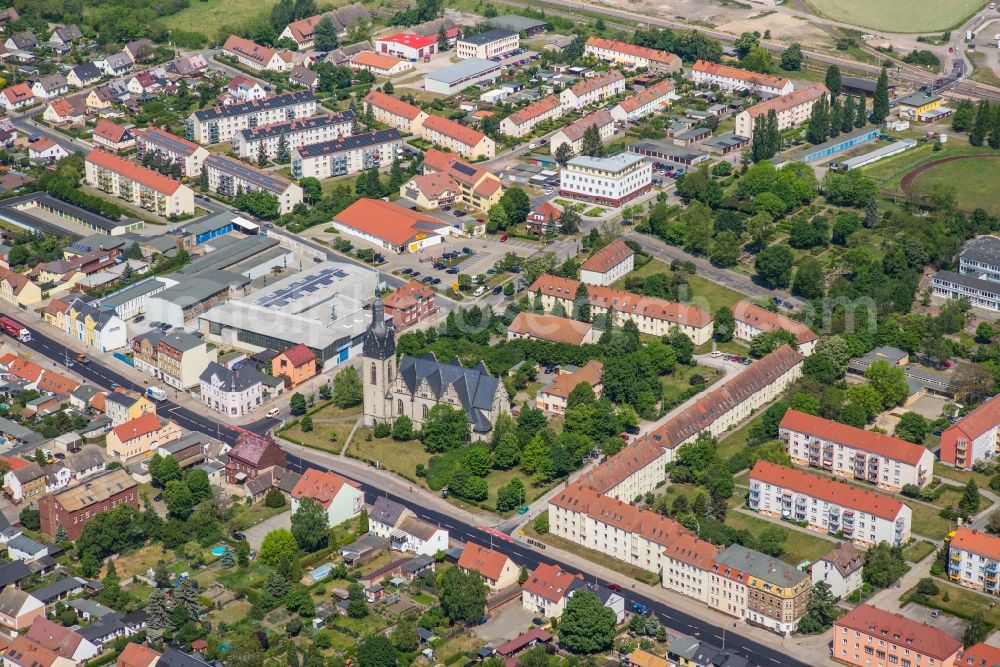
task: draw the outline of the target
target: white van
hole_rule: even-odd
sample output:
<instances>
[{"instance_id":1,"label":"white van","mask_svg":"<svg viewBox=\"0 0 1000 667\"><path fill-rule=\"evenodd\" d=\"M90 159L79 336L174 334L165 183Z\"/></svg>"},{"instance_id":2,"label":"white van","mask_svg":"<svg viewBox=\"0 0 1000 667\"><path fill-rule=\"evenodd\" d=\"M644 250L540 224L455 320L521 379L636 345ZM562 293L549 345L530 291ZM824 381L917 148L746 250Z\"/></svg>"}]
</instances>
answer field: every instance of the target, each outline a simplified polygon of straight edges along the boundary
<instances>
[{"instance_id":1,"label":"white van","mask_svg":"<svg viewBox=\"0 0 1000 667\"><path fill-rule=\"evenodd\" d=\"M487 285L482 285L474 292L474 296L477 297L481 296L485 293L487 289Z\"/></svg>"},{"instance_id":2,"label":"white van","mask_svg":"<svg viewBox=\"0 0 1000 667\"><path fill-rule=\"evenodd\" d=\"M279 409L277 408L273 408L267 412L266 415L267 418L273 418L277 417L279 413Z\"/></svg>"}]
</instances>

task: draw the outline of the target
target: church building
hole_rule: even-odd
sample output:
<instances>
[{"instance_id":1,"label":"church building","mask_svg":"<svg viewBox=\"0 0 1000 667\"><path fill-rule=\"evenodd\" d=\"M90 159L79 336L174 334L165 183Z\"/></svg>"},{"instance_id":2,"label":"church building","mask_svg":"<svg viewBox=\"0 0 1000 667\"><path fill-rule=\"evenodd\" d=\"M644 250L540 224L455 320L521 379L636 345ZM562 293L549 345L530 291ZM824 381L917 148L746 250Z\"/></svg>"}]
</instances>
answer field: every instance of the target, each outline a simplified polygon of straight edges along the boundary
<instances>
[{"instance_id":1,"label":"church building","mask_svg":"<svg viewBox=\"0 0 1000 667\"><path fill-rule=\"evenodd\" d=\"M407 415L418 429L423 425L431 408L442 403L464 411L467 416L474 438L481 438L490 433L499 415L510 411L510 400L502 381L491 376L482 362L471 368L463 367L457 358L449 362L439 362L431 353L420 358L402 354L396 368L395 340L394 329L385 322L383 302L377 296L372 309L373 320L365 335L362 356L362 377L364 385L364 417L366 426L381 422L393 422L398 416Z\"/></svg>"}]
</instances>

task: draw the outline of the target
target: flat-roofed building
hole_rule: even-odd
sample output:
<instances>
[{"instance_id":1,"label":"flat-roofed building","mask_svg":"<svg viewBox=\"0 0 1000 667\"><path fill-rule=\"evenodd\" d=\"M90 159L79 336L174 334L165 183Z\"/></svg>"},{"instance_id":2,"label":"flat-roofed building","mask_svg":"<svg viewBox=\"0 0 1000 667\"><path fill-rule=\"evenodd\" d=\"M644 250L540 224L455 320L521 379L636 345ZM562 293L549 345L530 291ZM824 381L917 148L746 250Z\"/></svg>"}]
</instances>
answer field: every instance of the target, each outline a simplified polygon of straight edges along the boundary
<instances>
[{"instance_id":1,"label":"flat-roofed building","mask_svg":"<svg viewBox=\"0 0 1000 667\"><path fill-rule=\"evenodd\" d=\"M653 73L672 73L680 71L682 67L681 58L673 53L620 41L593 36L587 38L584 54L631 69L644 68Z\"/></svg>"},{"instance_id":2,"label":"flat-roofed building","mask_svg":"<svg viewBox=\"0 0 1000 667\"><path fill-rule=\"evenodd\" d=\"M837 661L855 667L870 667L874 664L908 664L912 667L958 667L957 657L962 648L962 643L939 628L916 621L863 603L834 622L831 657Z\"/></svg>"},{"instance_id":3,"label":"flat-roofed building","mask_svg":"<svg viewBox=\"0 0 1000 667\"><path fill-rule=\"evenodd\" d=\"M519 33L505 28L494 28L477 34L461 36L456 43L456 56L460 59L476 58L487 59L503 57L519 48Z\"/></svg>"},{"instance_id":4,"label":"flat-roofed building","mask_svg":"<svg viewBox=\"0 0 1000 667\"><path fill-rule=\"evenodd\" d=\"M603 158L580 156L572 158L560 172L560 195L590 203L618 208L648 192L652 186L652 165L641 156L631 153L621 153L614 156Z\"/></svg>"},{"instance_id":5,"label":"flat-roofed building","mask_svg":"<svg viewBox=\"0 0 1000 667\"><path fill-rule=\"evenodd\" d=\"M280 214L290 213L295 206L303 201L303 191L300 186L272 172L262 171L236 159L221 155L212 155L204 160L203 168L207 173L209 190L231 198L237 196L238 192L261 191L269 193L278 199Z\"/></svg>"},{"instance_id":6,"label":"flat-roofed building","mask_svg":"<svg viewBox=\"0 0 1000 667\"><path fill-rule=\"evenodd\" d=\"M750 473L748 503L750 508L767 515L799 522L805 521L810 529L825 533L838 533L860 545L869 546L884 542L893 545L905 544L910 538L912 510L898 499L814 474L780 466L766 461L758 461Z\"/></svg>"},{"instance_id":7,"label":"flat-roofed building","mask_svg":"<svg viewBox=\"0 0 1000 667\"><path fill-rule=\"evenodd\" d=\"M188 186L152 170L101 150L95 149L89 153L85 161L86 180L89 185L163 217L169 218L194 213L194 193Z\"/></svg>"},{"instance_id":8,"label":"flat-roofed building","mask_svg":"<svg viewBox=\"0 0 1000 667\"><path fill-rule=\"evenodd\" d=\"M193 112L187 119L187 138L200 144L214 144L231 141L236 133L243 129L314 116L317 110L317 103L312 91L299 91L277 95L260 100L255 100L227 105L220 105Z\"/></svg>"},{"instance_id":9,"label":"flat-roofed building","mask_svg":"<svg viewBox=\"0 0 1000 667\"><path fill-rule=\"evenodd\" d=\"M356 116L353 110L348 110L307 118L281 122L268 125L243 129L233 137L233 145L239 157L245 159L259 159L261 149L270 160L276 160L283 140L288 153L300 146L334 140L350 136Z\"/></svg>"},{"instance_id":10,"label":"flat-roofed building","mask_svg":"<svg viewBox=\"0 0 1000 667\"><path fill-rule=\"evenodd\" d=\"M809 119L813 106L821 100L829 97L829 90L822 83L817 83L795 90L787 94L759 103L740 112L736 117L735 134L752 139L757 120L768 116L769 112L773 110L776 114L778 130L781 131L805 124Z\"/></svg>"},{"instance_id":11,"label":"flat-roofed building","mask_svg":"<svg viewBox=\"0 0 1000 667\"><path fill-rule=\"evenodd\" d=\"M402 148L402 141L397 129L391 128L326 141L299 146L292 150L291 161L293 178L313 177L321 180L333 177L347 175L373 168L381 170L392 165Z\"/></svg>"},{"instance_id":12,"label":"flat-roofed building","mask_svg":"<svg viewBox=\"0 0 1000 667\"><path fill-rule=\"evenodd\" d=\"M735 323L734 338L749 342L755 337L763 333L769 333L781 330L787 331L795 336L796 343L800 352L805 356L811 355L818 339L818 335L802 323L742 300L733 305L733 312Z\"/></svg>"},{"instance_id":13,"label":"flat-roofed building","mask_svg":"<svg viewBox=\"0 0 1000 667\"><path fill-rule=\"evenodd\" d=\"M457 63L440 69L426 75L424 79L424 88L429 92L452 96L471 86L488 81L496 81L508 67L498 62L477 58L468 58Z\"/></svg>"},{"instance_id":14,"label":"flat-roofed building","mask_svg":"<svg viewBox=\"0 0 1000 667\"><path fill-rule=\"evenodd\" d=\"M140 159L151 153L181 166L181 174L189 178L199 177L205 158L209 156L209 151L203 147L169 133L161 129L152 126L137 132L136 137L136 148Z\"/></svg>"},{"instance_id":15,"label":"flat-roofed building","mask_svg":"<svg viewBox=\"0 0 1000 667\"><path fill-rule=\"evenodd\" d=\"M790 409L786 413L779 425L778 437L786 446L792 460L801 465L810 465L849 479L868 482L878 487L897 492L907 485L924 487L932 480L935 456L924 446L907 442L899 438L854 427Z\"/></svg>"},{"instance_id":16,"label":"flat-roofed building","mask_svg":"<svg viewBox=\"0 0 1000 667\"><path fill-rule=\"evenodd\" d=\"M692 77L697 87L715 86L730 92L744 90L761 94L776 96L786 95L794 90L794 86L791 80L787 78L757 73L717 63L701 60L697 60L692 68Z\"/></svg>"},{"instance_id":17,"label":"flat-roofed building","mask_svg":"<svg viewBox=\"0 0 1000 667\"><path fill-rule=\"evenodd\" d=\"M118 468L88 478L83 481L60 492L46 496L39 501L41 532L53 538L60 525L64 528L68 538L72 540L78 539L87 523L93 519L100 513L109 511L120 505L128 505L138 510L139 502L136 482L126 470Z\"/></svg>"}]
</instances>

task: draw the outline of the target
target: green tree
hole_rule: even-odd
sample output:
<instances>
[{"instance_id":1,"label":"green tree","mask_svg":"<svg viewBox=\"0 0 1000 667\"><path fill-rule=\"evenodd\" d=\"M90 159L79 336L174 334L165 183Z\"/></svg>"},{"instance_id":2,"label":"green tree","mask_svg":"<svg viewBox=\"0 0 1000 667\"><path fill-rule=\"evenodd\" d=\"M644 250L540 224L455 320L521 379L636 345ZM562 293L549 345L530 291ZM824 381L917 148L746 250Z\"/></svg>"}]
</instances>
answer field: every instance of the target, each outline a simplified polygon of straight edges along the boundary
<instances>
[{"instance_id":1,"label":"green tree","mask_svg":"<svg viewBox=\"0 0 1000 667\"><path fill-rule=\"evenodd\" d=\"M307 409L307 402L305 396L299 392L295 392L290 398L289 404L291 415L304 415Z\"/></svg>"},{"instance_id":2,"label":"green tree","mask_svg":"<svg viewBox=\"0 0 1000 667\"><path fill-rule=\"evenodd\" d=\"M397 624L396 628L392 634L391 641L395 648L401 652L412 652L416 650L420 643L420 638L416 629L416 624L412 621L404 620Z\"/></svg>"},{"instance_id":3,"label":"green tree","mask_svg":"<svg viewBox=\"0 0 1000 667\"><path fill-rule=\"evenodd\" d=\"M291 531L283 528L279 528L268 533L263 540L260 551L260 558L262 563L278 570L287 570L291 561L296 558L299 550L298 543Z\"/></svg>"},{"instance_id":4,"label":"green tree","mask_svg":"<svg viewBox=\"0 0 1000 667\"><path fill-rule=\"evenodd\" d=\"M798 631L804 634L819 634L829 629L840 615L837 603L830 591L830 586L825 582L821 581L814 586L805 613L799 622Z\"/></svg>"},{"instance_id":5,"label":"green tree","mask_svg":"<svg viewBox=\"0 0 1000 667\"><path fill-rule=\"evenodd\" d=\"M792 286L792 292L807 299L812 299L822 297L824 293L824 285L823 287L824 273L821 264L816 258L806 258L799 266L796 270Z\"/></svg>"},{"instance_id":6,"label":"green tree","mask_svg":"<svg viewBox=\"0 0 1000 667\"><path fill-rule=\"evenodd\" d=\"M392 438L398 441L406 441L413 438L413 422L407 415L401 415L394 421L392 429Z\"/></svg>"},{"instance_id":7,"label":"green tree","mask_svg":"<svg viewBox=\"0 0 1000 667\"><path fill-rule=\"evenodd\" d=\"M855 108L854 121L854 128L861 128L865 126L867 122L867 104L865 94L860 94L857 99L857 103Z\"/></svg>"},{"instance_id":8,"label":"green tree","mask_svg":"<svg viewBox=\"0 0 1000 667\"><path fill-rule=\"evenodd\" d=\"M429 452L446 452L461 446L468 439L469 427L467 415L464 410L454 408L446 404L438 404L431 408L421 430L421 440Z\"/></svg>"},{"instance_id":9,"label":"green tree","mask_svg":"<svg viewBox=\"0 0 1000 667\"><path fill-rule=\"evenodd\" d=\"M396 651L391 641L385 636L378 633L369 635L359 642L357 649L357 662L360 667L395 667L397 663ZM418 0L419 3L427 0Z\"/></svg>"},{"instance_id":10,"label":"green tree","mask_svg":"<svg viewBox=\"0 0 1000 667\"><path fill-rule=\"evenodd\" d=\"M315 49L322 51L329 51L337 48L339 42L338 37L338 30L329 15L325 15L315 26L314 31Z\"/></svg>"},{"instance_id":11,"label":"green tree","mask_svg":"<svg viewBox=\"0 0 1000 667\"><path fill-rule=\"evenodd\" d=\"M985 100L981 100L978 105L975 119L972 130L969 135L969 143L974 146L982 146L990 129L992 116L991 108L989 102Z\"/></svg>"},{"instance_id":12,"label":"green tree","mask_svg":"<svg viewBox=\"0 0 1000 667\"><path fill-rule=\"evenodd\" d=\"M304 432L309 432L313 431L314 427L311 415L305 414L301 419L299 423L300 429Z\"/></svg>"},{"instance_id":13,"label":"green tree","mask_svg":"<svg viewBox=\"0 0 1000 667\"><path fill-rule=\"evenodd\" d=\"M896 436L906 441L918 444L923 444L925 438L930 429L930 425L926 419L918 413L912 412L906 412L902 416L896 426L894 432Z\"/></svg>"},{"instance_id":14,"label":"green tree","mask_svg":"<svg viewBox=\"0 0 1000 667\"><path fill-rule=\"evenodd\" d=\"M519 478L514 478L506 485L498 490L497 502L496 505L498 511L506 511L514 509L520 506L525 501L525 489L523 484Z\"/></svg>"},{"instance_id":15,"label":"green tree","mask_svg":"<svg viewBox=\"0 0 1000 667\"><path fill-rule=\"evenodd\" d=\"M227 548L223 553L220 559L220 565L225 569L230 569L236 566L236 561L231 550Z\"/></svg>"},{"instance_id":16,"label":"green tree","mask_svg":"<svg viewBox=\"0 0 1000 667\"><path fill-rule=\"evenodd\" d=\"M981 612L975 612L969 619L963 634L963 647L968 648L983 641L990 632L992 626L986 622Z\"/></svg>"},{"instance_id":17,"label":"green tree","mask_svg":"<svg viewBox=\"0 0 1000 667\"><path fill-rule=\"evenodd\" d=\"M828 137L830 133L830 121L829 106L824 95L814 104L811 110L806 129L806 138L810 143L817 144L823 143Z\"/></svg>"},{"instance_id":18,"label":"green tree","mask_svg":"<svg viewBox=\"0 0 1000 667\"><path fill-rule=\"evenodd\" d=\"M781 53L781 68L787 71L800 71L803 60L803 55L801 45L796 42L792 44Z\"/></svg>"},{"instance_id":19,"label":"green tree","mask_svg":"<svg viewBox=\"0 0 1000 667\"><path fill-rule=\"evenodd\" d=\"M560 167L565 167L566 163L573 157L573 151L571 145L568 143L564 142L559 144L554 154L556 160Z\"/></svg>"},{"instance_id":20,"label":"green tree","mask_svg":"<svg viewBox=\"0 0 1000 667\"><path fill-rule=\"evenodd\" d=\"M184 521L190 516L194 509L196 501L188 486L183 482L179 480L168 482L163 492L163 499L168 508L171 517Z\"/></svg>"},{"instance_id":21,"label":"green tree","mask_svg":"<svg viewBox=\"0 0 1000 667\"><path fill-rule=\"evenodd\" d=\"M326 547L329 540L329 520L325 509L311 498L306 497L300 501L298 509L291 516L291 531L299 547L303 550L310 553L317 551Z\"/></svg>"},{"instance_id":22,"label":"green tree","mask_svg":"<svg viewBox=\"0 0 1000 667\"><path fill-rule=\"evenodd\" d=\"M488 590L481 576L475 571L466 572L456 567L446 567L439 571L437 585L441 607L447 617L458 622L469 623L479 619L484 611Z\"/></svg>"},{"instance_id":23,"label":"green tree","mask_svg":"<svg viewBox=\"0 0 1000 667\"><path fill-rule=\"evenodd\" d=\"M284 494L278 489L272 487L265 496L264 505L270 508L280 508L284 506L286 502Z\"/></svg>"},{"instance_id":24,"label":"green tree","mask_svg":"<svg viewBox=\"0 0 1000 667\"><path fill-rule=\"evenodd\" d=\"M531 203L530 199L523 189L518 186L511 186L505 191L500 200L500 203L504 208L507 214L508 224L515 225L523 224L526 220L528 215L531 210Z\"/></svg>"},{"instance_id":25,"label":"green tree","mask_svg":"<svg viewBox=\"0 0 1000 667\"><path fill-rule=\"evenodd\" d=\"M977 484L974 479L970 479L964 489L963 494L958 503L958 509L959 513L962 517L967 519L979 511L981 500Z\"/></svg>"},{"instance_id":26,"label":"green tree","mask_svg":"<svg viewBox=\"0 0 1000 667\"><path fill-rule=\"evenodd\" d=\"M790 282L794 257L790 249L783 245L775 245L766 248L758 254L755 264L755 268L758 275L770 288L783 288L788 286Z\"/></svg>"},{"instance_id":27,"label":"green tree","mask_svg":"<svg viewBox=\"0 0 1000 667\"><path fill-rule=\"evenodd\" d=\"M363 534L368 533L370 529L369 524L369 516L368 512L366 508L362 508L357 520L358 522L357 528L358 534Z\"/></svg>"},{"instance_id":28,"label":"green tree","mask_svg":"<svg viewBox=\"0 0 1000 667\"><path fill-rule=\"evenodd\" d=\"M263 667L265 655L262 646L255 633L238 633L231 642L231 648L226 654L226 667Z\"/></svg>"},{"instance_id":29,"label":"green tree","mask_svg":"<svg viewBox=\"0 0 1000 667\"><path fill-rule=\"evenodd\" d=\"M854 125L853 124L856 105L855 104L853 96L848 95L844 101L840 119L840 131L843 133L850 133L853 129Z\"/></svg>"},{"instance_id":30,"label":"green tree","mask_svg":"<svg viewBox=\"0 0 1000 667\"><path fill-rule=\"evenodd\" d=\"M171 455L163 456L156 452L149 462L149 470L153 485L158 488L165 488L168 482L182 479L182 471L177 461Z\"/></svg>"},{"instance_id":31,"label":"green tree","mask_svg":"<svg viewBox=\"0 0 1000 667\"><path fill-rule=\"evenodd\" d=\"M879 360L870 365L865 372L865 377L868 382L881 398L883 409L887 409L898 404L908 395L909 391L902 368L890 365L886 360Z\"/></svg>"},{"instance_id":32,"label":"green tree","mask_svg":"<svg viewBox=\"0 0 1000 667\"><path fill-rule=\"evenodd\" d=\"M495 233L506 230L510 225L506 210L500 202L490 207L488 212L487 233Z\"/></svg>"},{"instance_id":33,"label":"green tree","mask_svg":"<svg viewBox=\"0 0 1000 667\"><path fill-rule=\"evenodd\" d=\"M567 602L558 628L560 642L569 650L575 653L596 653L609 649L614 641L617 618L613 610L604 606L594 594L585 590L579 590Z\"/></svg>"},{"instance_id":34,"label":"green tree","mask_svg":"<svg viewBox=\"0 0 1000 667\"><path fill-rule=\"evenodd\" d=\"M240 569L246 569L249 565L249 554L250 548L248 542L244 540L242 541L238 541L236 545L236 558L237 564Z\"/></svg>"},{"instance_id":35,"label":"green tree","mask_svg":"<svg viewBox=\"0 0 1000 667\"><path fill-rule=\"evenodd\" d=\"M714 336L717 341L722 342L728 342L732 340L735 332L735 318L730 308L726 307L721 307L715 312L714 321Z\"/></svg>"},{"instance_id":36,"label":"green tree","mask_svg":"<svg viewBox=\"0 0 1000 667\"><path fill-rule=\"evenodd\" d=\"M161 589L157 588L153 592L146 606L148 627L154 630L164 630L169 624L169 604L165 592Z\"/></svg>"},{"instance_id":37,"label":"green tree","mask_svg":"<svg viewBox=\"0 0 1000 667\"><path fill-rule=\"evenodd\" d=\"M889 104L888 77L886 68L883 66L877 81L873 101L871 117L871 121L876 124L881 124L889 113Z\"/></svg>"},{"instance_id":38,"label":"green tree","mask_svg":"<svg viewBox=\"0 0 1000 667\"><path fill-rule=\"evenodd\" d=\"M581 282L575 290L574 301L574 318L579 321L584 322L591 322L591 309L589 291L585 283Z\"/></svg>"},{"instance_id":39,"label":"green tree","mask_svg":"<svg viewBox=\"0 0 1000 667\"><path fill-rule=\"evenodd\" d=\"M825 77L825 84L832 97L836 97L840 95L842 91L842 75L839 67L835 65L831 65L827 70Z\"/></svg>"},{"instance_id":40,"label":"green tree","mask_svg":"<svg viewBox=\"0 0 1000 667\"><path fill-rule=\"evenodd\" d=\"M903 550L900 545L890 546L886 543L882 542L870 548L865 554L865 563L863 567L862 576L863 581L876 588L887 588L895 583L909 569L903 557Z\"/></svg>"},{"instance_id":41,"label":"green tree","mask_svg":"<svg viewBox=\"0 0 1000 667\"><path fill-rule=\"evenodd\" d=\"M65 528L61 522L57 526L54 538L57 545L64 545L68 540L68 536Z\"/></svg>"},{"instance_id":42,"label":"green tree","mask_svg":"<svg viewBox=\"0 0 1000 667\"><path fill-rule=\"evenodd\" d=\"M494 449L493 458L493 463L496 468L501 469L509 469L518 463L521 457L521 449L519 441L514 433L505 433L498 441Z\"/></svg>"},{"instance_id":43,"label":"green tree","mask_svg":"<svg viewBox=\"0 0 1000 667\"><path fill-rule=\"evenodd\" d=\"M591 125L585 129L582 137L581 148L581 155L593 157L601 157L603 154L603 143L600 136L599 131L596 125Z\"/></svg>"},{"instance_id":44,"label":"green tree","mask_svg":"<svg viewBox=\"0 0 1000 667\"><path fill-rule=\"evenodd\" d=\"M438 51L443 52L448 50L450 45L445 29L444 25L442 24L439 29L437 37L438 43Z\"/></svg>"},{"instance_id":45,"label":"green tree","mask_svg":"<svg viewBox=\"0 0 1000 667\"><path fill-rule=\"evenodd\" d=\"M363 387L360 375L355 367L347 366L334 377L333 384L333 388L334 404L341 408L348 408L357 406L362 404L363 398Z\"/></svg>"}]
</instances>

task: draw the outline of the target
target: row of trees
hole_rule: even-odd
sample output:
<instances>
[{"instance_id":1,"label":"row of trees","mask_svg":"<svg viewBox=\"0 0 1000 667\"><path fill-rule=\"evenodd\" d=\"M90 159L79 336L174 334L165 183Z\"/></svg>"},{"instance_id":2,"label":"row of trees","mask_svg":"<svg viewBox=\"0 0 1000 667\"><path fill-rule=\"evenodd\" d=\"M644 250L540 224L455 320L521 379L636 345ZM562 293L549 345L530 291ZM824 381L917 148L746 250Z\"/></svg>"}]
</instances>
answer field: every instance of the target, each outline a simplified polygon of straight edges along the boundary
<instances>
[{"instance_id":1,"label":"row of trees","mask_svg":"<svg viewBox=\"0 0 1000 667\"><path fill-rule=\"evenodd\" d=\"M977 147L986 144L991 148L1000 149L1000 104L993 105L988 101L982 100L975 106L971 100L961 100L957 106L952 121L952 128L956 131L969 133L969 143Z\"/></svg>"}]
</instances>

